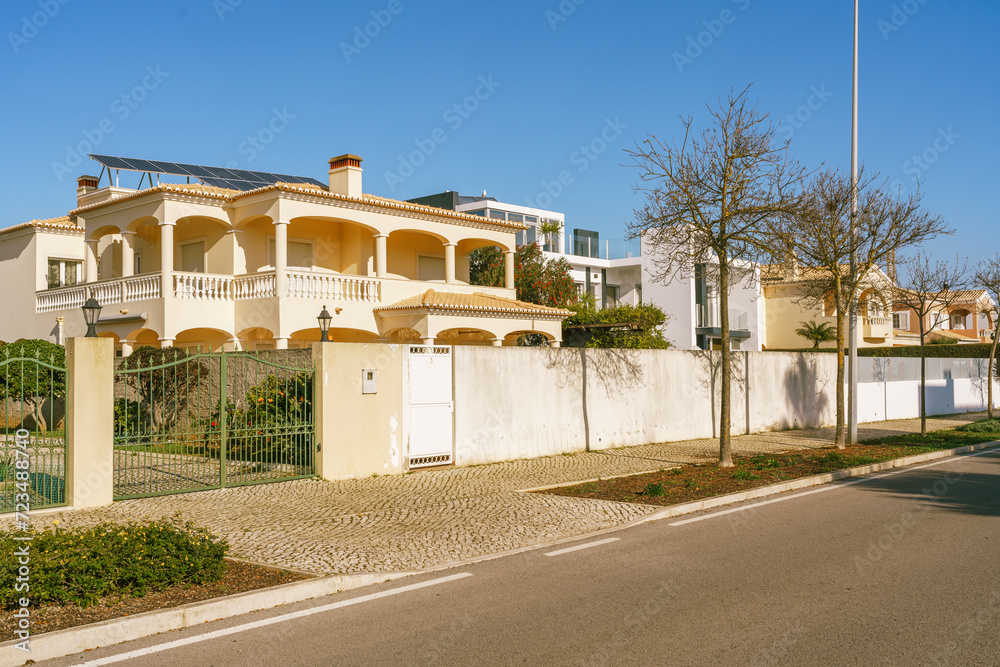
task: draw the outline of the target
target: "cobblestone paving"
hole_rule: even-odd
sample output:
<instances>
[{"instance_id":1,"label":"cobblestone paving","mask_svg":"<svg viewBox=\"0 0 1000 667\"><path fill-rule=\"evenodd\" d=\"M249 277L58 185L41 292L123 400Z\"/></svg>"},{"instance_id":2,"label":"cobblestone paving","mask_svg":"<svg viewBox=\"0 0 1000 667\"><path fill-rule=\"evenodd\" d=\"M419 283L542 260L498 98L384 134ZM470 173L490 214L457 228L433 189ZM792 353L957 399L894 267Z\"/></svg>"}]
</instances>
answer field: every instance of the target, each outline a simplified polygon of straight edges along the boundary
<instances>
[{"instance_id":1,"label":"cobblestone paving","mask_svg":"<svg viewBox=\"0 0 1000 667\"><path fill-rule=\"evenodd\" d=\"M305 480L124 501L105 508L33 516L35 526L43 528L58 519L63 527L169 516L177 512L229 540L235 557L318 573L346 573L412 570L564 538L618 525L659 509L651 506L517 492L524 489L661 469L684 463L713 461L719 452L717 440L706 439L641 446L570 455L333 482ZM826 428L767 433L734 437L733 444L737 456L830 446L834 429ZM858 430L861 439L919 431L919 420L902 420L863 425ZM983 416L970 414L930 420L929 429L951 428ZM0 521L5 528L12 522L8 515Z\"/></svg>"}]
</instances>

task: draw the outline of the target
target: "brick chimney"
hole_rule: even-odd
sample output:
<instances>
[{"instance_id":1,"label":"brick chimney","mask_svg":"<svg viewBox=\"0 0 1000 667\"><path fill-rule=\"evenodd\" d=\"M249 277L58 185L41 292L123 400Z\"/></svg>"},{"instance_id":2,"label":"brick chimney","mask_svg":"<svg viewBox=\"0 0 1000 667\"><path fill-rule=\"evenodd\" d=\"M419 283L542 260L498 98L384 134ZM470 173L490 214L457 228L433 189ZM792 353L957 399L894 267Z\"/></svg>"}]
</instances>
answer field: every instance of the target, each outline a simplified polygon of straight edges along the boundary
<instances>
[{"instance_id":1,"label":"brick chimney","mask_svg":"<svg viewBox=\"0 0 1000 667\"><path fill-rule=\"evenodd\" d=\"M352 154L346 154L330 159L329 180L331 193L356 198L362 197L362 171L361 166L362 158Z\"/></svg>"},{"instance_id":2,"label":"brick chimney","mask_svg":"<svg viewBox=\"0 0 1000 667\"><path fill-rule=\"evenodd\" d=\"M84 195L90 192L97 190L99 181L98 177L87 175L85 175L78 178L78 188L77 192L78 196Z\"/></svg>"}]
</instances>

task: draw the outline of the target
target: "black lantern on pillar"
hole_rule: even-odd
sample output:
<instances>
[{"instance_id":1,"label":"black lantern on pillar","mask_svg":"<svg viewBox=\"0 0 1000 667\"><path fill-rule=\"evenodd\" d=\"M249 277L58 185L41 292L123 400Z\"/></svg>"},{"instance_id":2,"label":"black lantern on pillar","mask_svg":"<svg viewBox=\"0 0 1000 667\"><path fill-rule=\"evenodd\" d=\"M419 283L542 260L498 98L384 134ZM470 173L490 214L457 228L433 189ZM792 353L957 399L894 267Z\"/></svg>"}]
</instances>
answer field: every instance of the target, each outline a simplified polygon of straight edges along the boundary
<instances>
[{"instance_id":1,"label":"black lantern on pillar","mask_svg":"<svg viewBox=\"0 0 1000 667\"><path fill-rule=\"evenodd\" d=\"M96 325L98 321L102 307L95 298L91 297L87 301L82 307L86 324L88 328L85 337L97 337Z\"/></svg>"},{"instance_id":2,"label":"black lantern on pillar","mask_svg":"<svg viewBox=\"0 0 1000 667\"><path fill-rule=\"evenodd\" d=\"M325 342L328 341L329 328L332 321L332 317L324 305L323 309L317 318L321 334L321 341Z\"/></svg>"}]
</instances>

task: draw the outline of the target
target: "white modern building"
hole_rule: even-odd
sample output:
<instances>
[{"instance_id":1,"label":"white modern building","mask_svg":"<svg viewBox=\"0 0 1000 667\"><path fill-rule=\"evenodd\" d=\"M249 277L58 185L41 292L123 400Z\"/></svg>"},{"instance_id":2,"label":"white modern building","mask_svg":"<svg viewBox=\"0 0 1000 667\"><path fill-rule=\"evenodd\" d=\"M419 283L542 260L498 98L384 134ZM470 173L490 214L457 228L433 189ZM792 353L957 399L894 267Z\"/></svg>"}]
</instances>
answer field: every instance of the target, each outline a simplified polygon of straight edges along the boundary
<instances>
[{"instance_id":1,"label":"white modern building","mask_svg":"<svg viewBox=\"0 0 1000 667\"><path fill-rule=\"evenodd\" d=\"M538 242L548 259L564 258L571 266L571 274L580 294L591 293L599 307L648 302L659 306L669 317L665 334L672 344L682 350L717 349L721 341L719 296L710 271L703 265L694 266L688 275L678 276L668 283L654 281L655 265L653 251L644 244L616 239L601 239L599 232L578 228L567 231L564 213L505 203L489 196L465 196L452 191L408 201L527 226L526 230L517 234L516 245ZM748 267L746 272L734 277L729 298L731 349L760 351L764 337L764 302L761 290L759 268ZM557 222L560 231L547 234L540 232L545 222Z\"/></svg>"}]
</instances>

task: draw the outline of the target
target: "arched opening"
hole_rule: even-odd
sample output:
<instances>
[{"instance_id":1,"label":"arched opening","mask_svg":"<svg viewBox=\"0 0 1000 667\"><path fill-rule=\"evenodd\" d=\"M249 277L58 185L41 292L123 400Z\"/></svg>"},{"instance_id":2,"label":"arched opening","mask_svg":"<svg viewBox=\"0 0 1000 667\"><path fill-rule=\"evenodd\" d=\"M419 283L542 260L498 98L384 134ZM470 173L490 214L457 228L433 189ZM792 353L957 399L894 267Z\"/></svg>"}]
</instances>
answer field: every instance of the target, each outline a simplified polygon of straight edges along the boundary
<instances>
[{"instance_id":1,"label":"arched opening","mask_svg":"<svg viewBox=\"0 0 1000 667\"><path fill-rule=\"evenodd\" d=\"M374 275L375 236L379 232L371 227L351 221L336 218L320 217L299 217L291 219L288 230L288 268L324 273L364 276Z\"/></svg>"},{"instance_id":2,"label":"arched opening","mask_svg":"<svg viewBox=\"0 0 1000 667\"><path fill-rule=\"evenodd\" d=\"M147 347L160 348L160 336L158 332L150 329L139 329L131 332L121 340L123 343L130 346L132 350L142 347Z\"/></svg>"},{"instance_id":3,"label":"arched opening","mask_svg":"<svg viewBox=\"0 0 1000 667\"><path fill-rule=\"evenodd\" d=\"M399 230L390 233L387 244L387 274L392 277L423 281L444 283L446 275L445 249L444 244L447 240L440 236L426 232L414 230Z\"/></svg>"},{"instance_id":4,"label":"arched opening","mask_svg":"<svg viewBox=\"0 0 1000 667\"><path fill-rule=\"evenodd\" d=\"M384 334L384 338L391 343L398 344L406 344L408 343L417 344L421 343L421 336L420 332L412 328L399 328L388 331Z\"/></svg>"},{"instance_id":5,"label":"arched opening","mask_svg":"<svg viewBox=\"0 0 1000 667\"><path fill-rule=\"evenodd\" d=\"M523 346L540 347L550 346L554 339L552 335L541 331L529 330L522 330L508 333L503 339L503 346L515 346L519 345Z\"/></svg>"},{"instance_id":6,"label":"arched opening","mask_svg":"<svg viewBox=\"0 0 1000 667\"><path fill-rule=\"evenodd\" d=\"M242 330L237 336L239 341L240 349L244 351L251 351L270 350L275 349L274 333L270 330L262 327L253 327Z\"/></svg>"},{"instance_id":7,"label":"arched opening","mask_svg":"<svg viewBox=\"0 0 1000 667\"><path fill-rule=\"evenodd\" d=\"M972 320L970 311L964 307L951 310L949 317L950 330L970 330L974 327L970 323Z\"/></svg>"},{"instance_id":8,"label":"arched opening","mask_svg":"<svg viewBox=\"0 0 1000 667\"><path fill-rule=\"evenodd\" d=\"M198 352L223 352L233 337L226 332L220 330L208 328L193 328L179 332L173 342L173 346L193 353Z\"/></svg>"},{"instance_id":9,"label":"arched opening","mask_svg":"<svg viewBox=\"0 0 1000 667\"><path fill-rule=\"evenodd\" d=\"M160 241L161 237L161 232L158 219L150 217L145 217L136 220L129 224L126 231L132 233L132 275L156 274L161 271Z\"/></svg>"},{"instance_id":10,"label":"arched opening","mask_svg":"<svg viewBox=\"0 0 1000 667\"><path fill-rule=\"evenodd\" d=\"M494 341L498 340L498 336L492 332L486 330L474 328L453 328L444 330L438 333L436 337L436 342L440 344L449 345L495 345Z\"/></svg>"},{"instance_id":11,"label":"arched opening","mask_svg":"<svg viewBox=\"0 0 1000 667\"><path fill-rule=\"evenodd\" d=\"M472 238L462 240L457 244L456 251L456 280L463 283L471 284L470 268L472 263L474 253L480 250L480 255L484 248L497 248L501 254L512 249L507 245L486 239Z\"/></svg>"},{"instance_id":12,"label":"arched opening","mask_svg":"<svg viewBox=\"0 0 1000 667\"><path fill-rule=\"evenodd\" d=\"M193 216L177 220L174 230L174 263L173 270L188 273L213 273L227 275L234 275L234 234L228 234L229 225L217 219L204 216Z\"/></svg>"}]
</instances>

